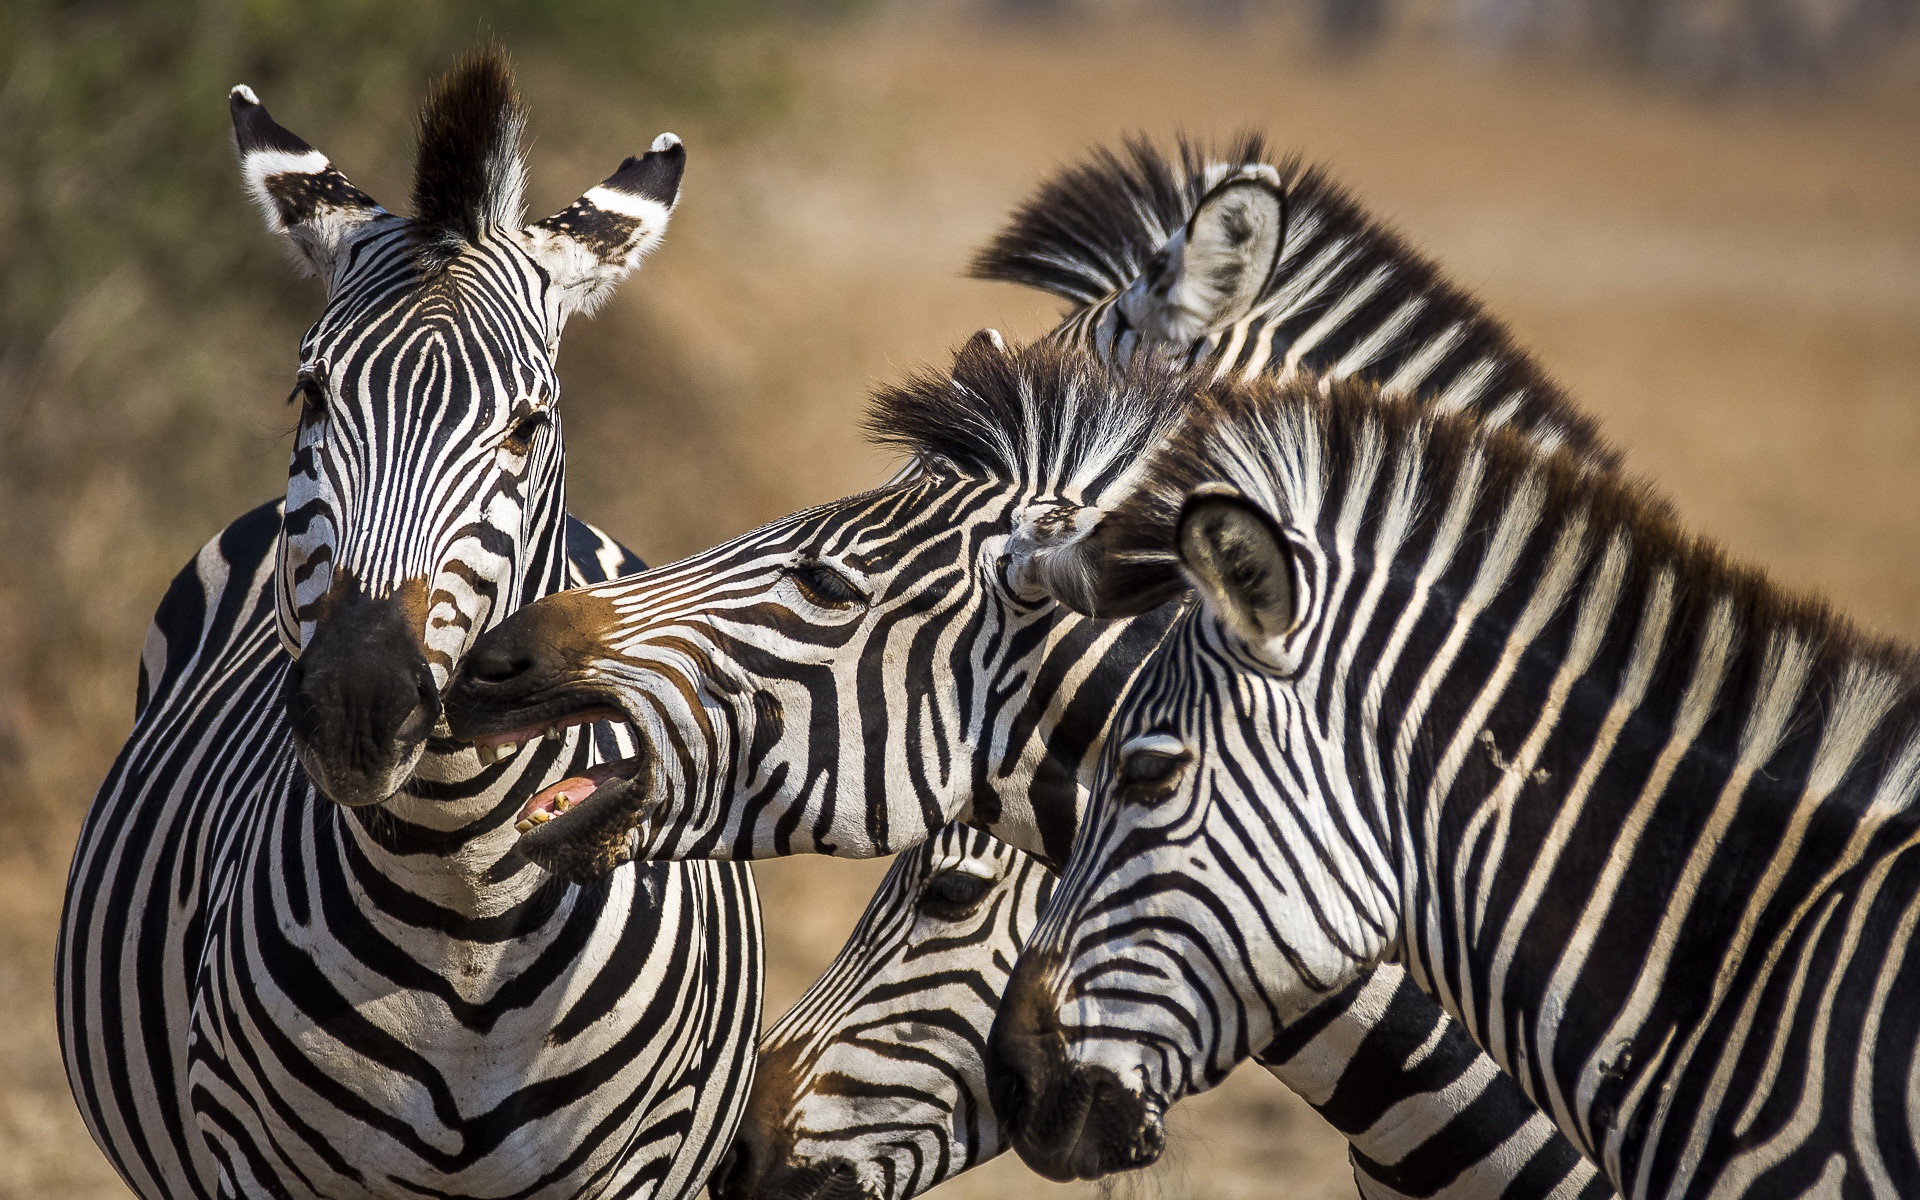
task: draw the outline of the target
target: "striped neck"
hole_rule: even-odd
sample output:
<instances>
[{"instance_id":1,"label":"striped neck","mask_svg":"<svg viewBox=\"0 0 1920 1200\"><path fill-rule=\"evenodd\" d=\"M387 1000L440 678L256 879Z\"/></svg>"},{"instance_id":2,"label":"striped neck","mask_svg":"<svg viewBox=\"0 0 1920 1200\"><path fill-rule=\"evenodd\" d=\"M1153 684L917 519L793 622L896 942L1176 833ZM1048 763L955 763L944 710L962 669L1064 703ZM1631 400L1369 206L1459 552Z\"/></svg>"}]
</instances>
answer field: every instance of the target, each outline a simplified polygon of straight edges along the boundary
<instances>
[{"instance_id":1,"label":"striped neck","mask_svg":"<svg viewBox=\"0 0 1920 1200\"><path fill-rule=\"evenodd\" d=\"M1325 731L1326 774L1350 781L1359 814L1350 859L1394 905L1380 931L1413 975L1629 1194L1645 1194L1652 1180L1678 1181L1743 1138L1788 1120L1794 1101L1764 1087L1793 1038L1833 1036L1824 999L1781 984L1833 953L1904 954L1904 940L1873 915L1881 885L1904 906L1920 892L1920 674L1909 651L1861 637L1823 607L1791 596L1681 531L1624 485L1498 440L1453 444L1446 428L1382 425L1318 460L1299 455L1269 483L1275 511L1312 514L1299 539L1300 629L1260 655L1287 680L1292 718ZM1289 732L1276 726L1267 744L1289 747Z\"/></svg>"}]
</instances>

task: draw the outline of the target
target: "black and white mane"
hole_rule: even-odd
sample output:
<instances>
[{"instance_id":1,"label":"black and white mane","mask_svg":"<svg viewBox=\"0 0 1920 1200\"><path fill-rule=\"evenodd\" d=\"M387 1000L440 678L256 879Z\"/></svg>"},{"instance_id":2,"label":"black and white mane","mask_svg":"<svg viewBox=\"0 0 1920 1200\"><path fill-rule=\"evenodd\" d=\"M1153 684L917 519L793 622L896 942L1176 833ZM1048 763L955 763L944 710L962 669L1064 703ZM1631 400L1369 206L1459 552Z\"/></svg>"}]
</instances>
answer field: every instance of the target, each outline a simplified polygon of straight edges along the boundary
<instances>
[{"instance_id":1,"label":"black and white mane","mask_svg":"<svg viewBox=\"0 0 1920 1200\"><path fill-rule=\"evenodd\" d=\"M1035 495L1063 497L1085 504L1115 489L1184 418L1197 392L1209 386L1204 377L1147 363L1119 368L1093 355L1046 340L1015 349L984 333L969 341L957 354L950 372L927 372L876 392L863 425L874 442L981 477L1016 484Z\"/></svg>"}]
</instances>

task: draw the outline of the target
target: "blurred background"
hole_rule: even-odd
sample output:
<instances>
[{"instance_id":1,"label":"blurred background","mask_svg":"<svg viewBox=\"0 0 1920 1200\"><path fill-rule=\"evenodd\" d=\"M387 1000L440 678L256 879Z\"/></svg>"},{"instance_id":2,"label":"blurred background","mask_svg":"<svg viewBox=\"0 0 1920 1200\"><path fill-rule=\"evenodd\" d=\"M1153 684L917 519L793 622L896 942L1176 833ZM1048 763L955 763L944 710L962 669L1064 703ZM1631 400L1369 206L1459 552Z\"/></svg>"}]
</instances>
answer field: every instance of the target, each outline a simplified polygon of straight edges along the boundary
<instances>
[{"instance_id":1,"label":"blurred background","mask_svg":"<svg viewBox=\"0 0 1920 1200\"><path fill-rule=\"evenodd\" d=\"M1512 325L1689 519L1796 586L1825 590L1870 627L1920 634L1920 0L633 0L293 4L285 0L7 1L0 19L0 515L8 540L0 585L0 1012L0 1198L125 1196L73 1110L53 1033L51 959L66 864L85 807L130 723L136 660L148 617L172 574L234 515L284 489L296 340L321 307L319 285L295 276L241 193L229 150L225 89L241 81L376 197L401 206L409 188L413 111L428 78L489 33L515 53L531 110L533 212L556 210L665 128L690 144L683 201L666 245L606 311L569 329L561 361L574 509L661 563L794 508L878 483L893 465L854 430L868 388L943 356L980 325L1030 337L1052 323L1052 301L959 276L970 255L1042 174L1129 131L1221 136L1249 127L1326 165ZM1167 1163L1119 1186L1123 1194L1197 1197L1351 1196L1341 1142L1266 1077L1243 1077L1181 1110ZM770 1017L793 999L834 951L885 865L804 860L761 868L770 942ZM1007 1159L950 1186L942 1195L1066 1194Z\"/></svg>"}]
</instances>

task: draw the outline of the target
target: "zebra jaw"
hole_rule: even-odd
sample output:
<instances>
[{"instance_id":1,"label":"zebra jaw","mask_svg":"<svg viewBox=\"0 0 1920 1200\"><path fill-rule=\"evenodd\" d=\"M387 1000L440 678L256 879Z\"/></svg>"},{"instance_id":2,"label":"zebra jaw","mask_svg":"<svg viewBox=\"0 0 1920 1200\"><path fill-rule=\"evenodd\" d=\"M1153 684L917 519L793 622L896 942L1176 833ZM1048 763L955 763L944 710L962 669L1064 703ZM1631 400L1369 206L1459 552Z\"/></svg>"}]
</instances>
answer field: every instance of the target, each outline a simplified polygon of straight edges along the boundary
<instances>
[{"instance_id":1,"label":"zebra jaw","mask_svg":"<svg viewBox=\"0 0 1920 1200\"><path fill-rule=\"evenodd\" d=\"M604 785L631 783L647 760L637 757L605 763L589 768L584 774L567 778L542 790L531 798L522 808L515 826L517 831L524 834L583 803Z\"/></svg>"}]
</instances>

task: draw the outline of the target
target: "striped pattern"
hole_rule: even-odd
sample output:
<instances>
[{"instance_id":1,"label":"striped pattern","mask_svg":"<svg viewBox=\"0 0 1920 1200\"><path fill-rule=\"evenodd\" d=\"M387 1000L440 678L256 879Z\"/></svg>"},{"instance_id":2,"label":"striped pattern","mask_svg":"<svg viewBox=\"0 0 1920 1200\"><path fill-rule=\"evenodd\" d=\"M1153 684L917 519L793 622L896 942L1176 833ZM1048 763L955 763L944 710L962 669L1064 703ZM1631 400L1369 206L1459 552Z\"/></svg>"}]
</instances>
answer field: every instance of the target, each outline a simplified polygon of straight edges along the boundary
<instances>
[{"instance_id":1,"label":"striped pattern","mask_svg":"<svg viewBox=\"0 0 1920 1200\"><path fill-rule=\"evenodd\" d=\"M541 717L615 697L655 747L656 794L693 798L681 812L649 811L648 853L755 855L813 850L871 854L900 846L963 805L979 823L1058 861L1078 822L1073 791L1103 733L1106 706L1158 629L1088 625L1007 585L1022 534L1125 491L1125 474L1182 413L1185 399L1111 385L1093 395L1067 376L1026 378L991 337L965 350L952 382L934 381L876 414L876 429L914 454L917 466L880 491L809 511L642 579L541 605L552 613L499 653L565 642L601 656L582 674L570 660L557 668L578 690L570 701L538 688ZM1502 328L1318 174L1265 168L1258 182L1287 180L1286 207L1313 220L1281 255L1293 264L1329 230L1442 322L1371 326L1366 311L1316 335L1318 350L1346 361L1394 362L1403 387L1438 386L1451 405L1492 406L1498 419L1607 468L1614 456ZM1136 288L1169 236L1193 224L1231 168L1207 166L1198 150L1184 147L1181 166L1134 146L1130 164L1105 156L1045 187L985 270L1095 302L1055 335L1131 360L1139 346L1096 336L1103 313ZM1403 1144L1381 1162L1408 1163L1402 1184L1432 1190L1492 1162L1515 1183L1507 1195L1546 1194L1569 1173L1593 1175L1517 1096L1504 1102L1483 1058L1474 1076L1493 1091L1455 1088L1447 1102L1497 1113L1507 1135L1528 1127L1550 1186L1534 1193L1526 1159L1482 1157L1489 1142L1446 1133L1419 1153ZM936 1176L926 1163L966 1164L987 1152L962 1145L900 1163L907 1122L831 1149L827 1128L861 1128L857 1111L834 1127L827 1098L811 1099L807 1171L830 1158L855 1162L860 1179L916 1188ZM533 715L501 687L469 680L452 693L453 718L493 732ZM846 971L881 973L895 943L853 941L842 958ZM977 1081L985 1075L977 1054L956 1038L941 1053ZM541 829L531 855L549 854L575 818L564 815ZM799 1100L768 1082L755 1105L769 1115ZM1440 1013L1404 989L1396 1003L1437 1029ZM1004 263L1016 250L1061 272L1022 276ZM955 1136L939 1119L943 1096L912 1140ZM1336 300L1340 277L1324 274L1306 305ZM680 725L683 695L705 692L698 718ZM1178 357L1203 357L1224 343L1217 337L1178 349ZM894 884L893 922L906 922L907 891ZM950 699L925 684L950 674L961 685ZM821 572L837 581L842 596L822 606ZM756 1170L788 1144L772 1133ZM633 803L622 795L602 801L613 812ZM752 688L702 681L751 677ZM891 596L895 611L860 611ZM922 1087L884 1077L874 1086Z\"/></svg>"},{"instance_id":2,"label":"striped pattern","mask_svg":"<svg viewBox=\"0 0 1920 1200\"><path fill-rule=\"evenodd\" d=\"M1392 953L1628 1196L1910 1195L1920 1188L1920 1144L1908 1104L1915 1058L1913 929L1920 910L1920 671L1910 650L1863 638L1820 605L1791 596L1677 527L1629 489L1499 434L1350 391L1226 395L1156 460L1139 495L1115 513L1114 547L1192 578L1206 602L1179 620L1122 702L1089 829L1008 994L1060 1020L1072 1070L1133 1080L1148 1111L1207 1085L1320 996ZM1035 1044L1017 1031L995 1034L996 1062L1013 1062ZM1177 995L1180 1021L1147 996Z\"/></svg>"},{"instance_id":3,"label":"striped pattern","mask_svg":"<svg viewBox=\"0 0 1920 1200\"><path fill-rule=\"evenodd\" d=\"M989 1104L985 1066L986 1040L1015 963L1053 892L1054 876L1039 861L963 824L952 824L898 857L841 951L814 987L764 1035L759 1069L741 1131L713 1183L717 1200L767 1195L805 1196L852 1184L868 1197L912 1197L1011 1148ZM1385 965L1315 1008L1257 1056L1277 1079L1305 1098L1351 1142L1355 1177L1368 1197L1609 1196L1613 1191L1507 1076L1395 966Z\"/></svg>"},{"instance_id":4,"label":"striped pattern","mask_svg":"<svg viewBox=\"0 0 1920 1200\"><path fill-rule=\"evenodd\" d=\"M817 983L764 1035L758 1074L740 1134L714 1182L716 1200L772 1195L805 1196L848 1183L874 1198L915 1196L1006 1149L984 1088L984 1051L987 1032L1017 953L1031 933L1053 888L1053 876L1038 861L973 828L955 822L898 857L842 950Z\"/></svg>"},{"instance_id":5,"label":"striped pattern","mask_svg":"<svg viewBox=\"0 0 1920 1200\"><path fill-rule=\"evenodd\" d=\"M1180 422L1201 379L1100 333L1153 271L1162 242L1203 215L1224 169L1189 145L1178 164L1137 145L1126 162L1104 155L1048 184L980 263L982 273L1100 298L1069 318L1046 346L1012 352L985 333L959 352L952 371L881 392L868 421L877 439L911 454L915 466L878 490L801 512L647 575L545 600L475 645L499 670L464 672L448 694L449 718L462 736L506 736L577 710L619 708L652 748L653 796L638 849L649 855L749 858L792 853L883 854L914 844L959 811L1014 844L1057 863L1070 847L1076 793L1104 729L1104 710L1075 699L1115 691L1159 634L1140 625L1090 625L1035 590L1036 560L1071 547L1131 485L1144 456ZM1350 259L1386 276L1380 296L1404 296L1392 309L1346 305L1338 322L1325 312L1352 283L1346 268L1317 270L1300 304L1321 329L1300 370L1366 353L1367 371L1391 369L1403 388L1432 404L1471 411L1606 469L1615 459L1587 420L1484 312L1317 173L1267 167L1252 172L1288 214L1274 288L1331 236ZM576 815L550 822L527 847L536 856L560 853L567 827L601 829ZM1223 344L1211 335L1173 355L1208 365ZM1381 322L1416 301L1431 320ZM634 802L609 790L581 810ZM1258 164L1256 142L1225 161ZM1280 346L1288 325L1261 334Z\"/></svg>"},{"instance_id":6,"label":"striped pattern","mask_svg":"<svg viewBox=\"0 0 1920 1200\"><path fill-rule=\"evenodd\" d=\"M1286 158L1275 165L1262 138L1245 135L1218 152L1183 138L1171 155L1138 138L1117 152L1102 149L1043 184L973 264L975 276L1041 288L1075 305L1053 336L1121 361L1143 351L1218 379L1313 378L1327 385L1351 378L1374 379L1388 395L1416 397L1438 412L1471 411L1490 427L1514 427L1544 447L1565 446L1604 467L1617 467L1617 456L1507 328L1323 171ZM1272 260L1258 265L1266 280L1241 305L1214 312L1191 337L1171 344L1151 336L1168 324L1160 314L1169 292L1179 295L1199 266L1187 252L1210 204L1239 183L1270 192L1284 227Z\"/></svg>"},{"instance_id":7,"label":"striped pattern","mask_svg":"<svg viewBox=\"0 0 1920 1200\"><path fill-rule=\"evenodd\" d=\"M380 683L384 669L445 678L476 634L535 596L641 567L611 539L566 517L552 356L563 319L596 284L565 275L558 232L481 227L460 244L439 223L388 215L239 89L233 100L243 166L270 218L329 285L328 308L303 343L295 400L302 408L286 500L238 520L174 580L146 642L136 725L87 817L69 880L56 977L62 1045L74 1093L92 1133L134 1192L144 1197L689 1196L700 1189L736 1124L750 1081L762 975L757 905L745 870L721 864L657 864L584 887L559 880L516 855L511 815L533 791L634 749L623 732L570 728L517 757L491 762L422 728L399 748L366 713L328 711L310 684L324 660ZM482 58L443 82L422 126L486 159L481 186L517 186L517 166L491 157L518 119L499 61ZM302 722L371 744L376 769L338 763ZM498 194L421 200L422 212L500 211ZM678 165L677 141L595 189ZM375 786L374 802L330 800L315 783ZM352 661L375 616L399 633ZM486 128L437 133L465 104ZM603 221L594 253L627 254Z\"/></svg>"},{"instance_id":8,"label":"striped pattern","mask_svg":"<svg viewBox=\"0 0 1920 1200\"><path fill-rule=\"evenodd\" d=\"M1024 907L1047 890L1026 882L1045 873L1024 855L950 825L897 862L828 972L762 1041L762 1067L722 1190L725 1197L806 1191L836 1179L856 1179L870 1196L909 1197L1006 1149L997 1126L977 1119L986 1103L982 1045L1012 963L1038 915ZM1284 1076L1357 1143L1355 1167L1374 1195L1522 1195L1609 1189L1512 1083L1396 969L1386 968L1372 984L1355 987L1352 1012L1330 1002L1321 1034L1298 1053L1302 1063ZM1021 218L1020 242L1002 239L997 255L1047 263L1054 273L1020 272L1013 263L982 267L990 276L1043 286L1073 301L1093 301L1055 335L1083 337L1102 325L1088 316L1136 289L1133 282L1233 169L1184 146L1179 165L1139 145L1129 148L1133 164L1105 155L1047 185ZM1470 330L1480 344L1505 347L1504 333L1400 244L1386 237L1322 176L1314 174L1299 208L1336 207L1337 222L1378 261L1393 255L1423 292L1460 313L1448 345ZM924 915L931 890L951 877L928 863L969 860L1015 903L989 923L932 922ZM1517 356L1503 371L1474 374L1526 380L1543 395L1555 394L1531 362ZM1407 382L1445 356L1435 342L1401 368ZM1365 337L1375 347L1406 331L1405 321ZM1374 1029L1415 1031L1405 1047ZM1406 1111L1432 1101L1430 1118L1411 1122ZM1583 425L1568 422L1575 445L1590 436ZM1418 1075L1403 1068L1418 1052L1424 1065ZM1257 143L1227 151L1259 155ZM1381 1069L1396 1046L1402 1057ZM1119 212L1101 206L1124 198Z\"/></svg>"}]
</instances>

